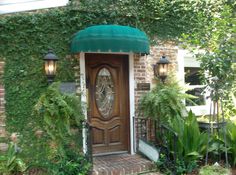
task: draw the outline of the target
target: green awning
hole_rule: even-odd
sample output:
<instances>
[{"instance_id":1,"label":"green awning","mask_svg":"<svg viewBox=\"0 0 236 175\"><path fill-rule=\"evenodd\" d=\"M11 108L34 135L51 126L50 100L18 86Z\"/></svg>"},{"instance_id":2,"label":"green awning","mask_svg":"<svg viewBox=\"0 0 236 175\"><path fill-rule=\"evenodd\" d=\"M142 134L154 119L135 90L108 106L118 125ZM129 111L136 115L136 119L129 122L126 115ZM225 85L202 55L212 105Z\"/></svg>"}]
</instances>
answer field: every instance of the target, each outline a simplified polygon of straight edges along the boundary
<instances>
[{"instance_id":1,"label":"green awning","mask_svg":"<svg viewBox=\"0 0 236 175\"><path fill-rule=\"evenodd\" d=\"M129 52L145 54L149 54L149 43L147 35L143 32L136 28L131 27L127 26L113 25L99 25L95 26L89 27L76 33L73 38L71 44L71 53L86 52L122 52L129 53Z\"/></svg>"}]
</instances>

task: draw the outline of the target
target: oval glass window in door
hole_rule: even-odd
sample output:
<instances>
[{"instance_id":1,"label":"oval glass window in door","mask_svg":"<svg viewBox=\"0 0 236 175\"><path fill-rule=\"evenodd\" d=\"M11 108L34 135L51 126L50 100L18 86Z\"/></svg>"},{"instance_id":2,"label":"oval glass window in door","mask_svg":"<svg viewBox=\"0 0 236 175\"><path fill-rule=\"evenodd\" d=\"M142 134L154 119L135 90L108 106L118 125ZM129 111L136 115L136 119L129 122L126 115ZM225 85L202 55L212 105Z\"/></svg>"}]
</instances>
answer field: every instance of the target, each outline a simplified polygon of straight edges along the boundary
<instances>
[{"instance_id":1,"label":"oval glass window in door","mask_svg":"<svg viewBox=\"0 0 236 175\"><path fill-rule=\"evenodd\" d=\"M113 110L115 94L114 89L114 84L111 73L110 72L107 68L103 68L99 70L99 71L96 78L96 83L95 87L96 87L95 93L95 97L98 110L103 117L106 118L107 118L112 114Z\"/></svg>"}]
</instances>

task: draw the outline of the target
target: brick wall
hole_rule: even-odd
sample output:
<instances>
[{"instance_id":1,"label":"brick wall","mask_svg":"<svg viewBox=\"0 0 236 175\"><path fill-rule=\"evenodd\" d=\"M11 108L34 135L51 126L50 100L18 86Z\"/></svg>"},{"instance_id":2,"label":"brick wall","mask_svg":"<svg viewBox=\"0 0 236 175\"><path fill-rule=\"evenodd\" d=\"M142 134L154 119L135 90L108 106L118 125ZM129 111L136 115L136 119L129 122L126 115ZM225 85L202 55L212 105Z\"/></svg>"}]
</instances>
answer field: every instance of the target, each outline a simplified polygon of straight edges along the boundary
<instances>
[{"instance_id":1,"label":"brick wall","mask_svg":"<svg viewBox=\"0 0 236 175\"><path fill-rule=\"evenodd\" d=\"M3 84L3 76L4 66L4 62L0 62L0 151L5 150L6 150L7 146L3 141L6 136L5 121L5 100L4 98L5 92Z\"/></svg>"},{"instance_id":2,"label":"brick wall","mask_svg":"<svg viewBox=\"0 0 236 175\"><path fill-rule=\"evenodd\" d=\"M136 85L139 83L150 83L152 89L157 83L154 78L153 66L159 60L161 56L165 55L171 63L169 67L170 67L169 71L173 71L173 73L175 73L179 70L177 70L178 66L177 59L178 50L173 43L163 43L159 46L154 46L150 48L150 55L146 56L141 56L136 54L134 57L134 77ZM142 117L144 116L140 116L140 112L138 107L139 101L142 96L143 95L149 91L139 90L138 90L136 86L135 91L135 106L136 112L135 117ZM149 140L155 138L155 131L153 130L154 126L150 121L148 121L146 127L148 131L150 131L147 136L148 141ZM136 149L138 145L138 138L140 133L137 132L141 129L139 127L138 129L137 121L135 122L136 134L135 132L136 138Z\"/></svg>"},{"instance_id":3,"label":"brick wall","mask_svg":"<svg viewBox=\"0 0 236 175\"><path fill-rule=\"evenodd\" d=\"M4 106L5 102L4 95L5 93L3 84L3 80L4 66L4 62L0 62L0 114L1 114L5 112L5 108Z\"/></svg>"},{"instance_id":4,"label":"brick wall","mask_svg":"<svg viewBox=\"0 0 236 175\"><path fill-rule=\"evenodd\" d=\"M134 58L134 77L136 85L139 83L150 83L152 88L156 83L155 78L154 80L153 65L159 60L161 56L165 55L169 60L171 62L170 69L169 71L173 71L175 74L177 71L177 59L178 49L173 44L167 43L169 44L164 44L160 46L155 46L151 47L150 51L150 55L146 56L141 56L136 54ZM140 99L142 95L146 93L147 91L142 90L138 90L136 86L135 91L135 106L138 111L138 104Z\"/></svg>"},{"instance_id":5,"label":"brick wall","mask_svg":"<svg viewBox=\"0 0 236 175\"><path fill-rule=\"evenodd\" d=\"M135 56L134 54L134 72L135 88L135 106L136 110L138 109L138 105L140 97L147 91L142 90L138 90L137 85L137 84L142 83L149 83L148 78L147 80L147 75L149 75L148 71L147 70L148 65L146 61L146 56L141 57L141 56L136 54Z\"/></svg>"}]
</instances>

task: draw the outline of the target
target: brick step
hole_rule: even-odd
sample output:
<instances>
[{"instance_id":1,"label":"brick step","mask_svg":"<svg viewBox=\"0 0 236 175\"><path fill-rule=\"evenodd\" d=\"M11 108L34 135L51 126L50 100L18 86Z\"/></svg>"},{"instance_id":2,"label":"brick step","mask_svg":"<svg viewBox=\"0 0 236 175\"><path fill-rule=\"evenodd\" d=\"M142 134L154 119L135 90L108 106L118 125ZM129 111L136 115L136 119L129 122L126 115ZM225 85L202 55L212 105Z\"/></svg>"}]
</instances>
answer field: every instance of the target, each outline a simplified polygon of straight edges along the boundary
<instances>
[{"instance_id":1,"label":"brick step","mask_svg":"<svg viewBox=\"0 0 236 175\"><path fill-rule=\"evenodd\" d=\"M0 127L5 127L6 126L5 123L5 116L0 114Z\"/></svg>"},{"instance_id":2,"label":"brick step","mask_svg":"<svg viewBox=\"0 0 236 175\"><path fill-rule=\"evenodd\" d=\"M92 175L133 175L153 170L155 168L154 164L150 161L144 158L139 155L121 154L117 155L113 155L94 157L93 160L93 170Z\"/></svg>"},{"instance_id":3,"label":"brick step","mask_svg":"<svg viewBox=\"0 0 236 175\"><path fill-rule=\"evenodd\" d=\"M0 125L0 138L5 137L6 137L6 132L5 125Z\"/></svg>"},{"instance_id":4,"label":"brick step","mask_svg":"<svg viewBox=\"0 0 236 175\"><path fill-rule=\"evenodd\" d=\"M5 124L5 116L0 116L0 124L3 125Z\"/></svg>"},{"instance_id":5,"label":"brick step","mask_svg":"<svg viewBox=\"0 0 236 175\"><path fill-rule=\"evenodd\" d=\"M4 143L0 143L0 152L5 152L7 150L8 146L8 144Z\"/></svg>"}]
</instances>

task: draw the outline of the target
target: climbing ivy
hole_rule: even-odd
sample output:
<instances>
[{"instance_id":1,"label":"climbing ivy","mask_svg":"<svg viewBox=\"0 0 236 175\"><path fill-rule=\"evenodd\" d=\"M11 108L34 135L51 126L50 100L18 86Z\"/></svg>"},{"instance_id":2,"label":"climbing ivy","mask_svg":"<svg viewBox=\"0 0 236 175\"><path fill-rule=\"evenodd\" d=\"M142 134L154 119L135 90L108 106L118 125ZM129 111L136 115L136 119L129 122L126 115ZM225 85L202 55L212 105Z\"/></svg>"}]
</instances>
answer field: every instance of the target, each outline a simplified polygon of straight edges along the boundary
<instances>
[{"instance_id":1,"label":"climbing ivy","mask_svg":"<svg viewBox=\"0 0 236 175\"><path fill-rule=\"evenodd\" d=\"M4 16L0 18L0 58L5 61L4 75L5 97L6 102L5 106L6 110L6 123L8 132L18 132L21 136L22 140L20 145L23 150L23 154L29 161L35 164L45 163L45 157L47 157L48 151L41 148L45 148L46 141L39 142L35 134L36 131L39 125L42 125L42 119L33 115L32 110L40 95L45 91L47 86L48 86L46 78L44 75L43 61L42 59L50 47L52 48L59 58L59 71L55 81L74 81L74 73L73 68L76 60L67 58L69 51L69 41L72 36L80 27L79 19L75 17L75 19L70 18L70 11L63 9L54 9L56 10L44 11L37 13L22 13L9 16Z\"/></svg>"},{"instance_id":2,"label":"climbing ivy","mask_svg":"<svg viewBox=\"0 0 236 175\"><path fill-rule=\"evenodd\" d=\"M63 81L74 81L74 73L73 69L74 63L73 59L65 59L69 52L69 47L70 41L74 33L86 27L97 24L116 24L136 26L144 30L153 38L157 37L162 38L170 38L175 39L179 37L182 33L186 32L195 25L195 29L199 23L204 21L206 16L210 17L208 8L213 10L215 7L213 3L207 8L200 9L209 1L204 1L197 3L193 1L174 1L170 0L164 1L154 1L150 0L146 1L138 0L112 1L93 1L81 0L78 7L71 5L65 8L60 8L28 13L21 13L3 16L0 19L0 58L6 61L4 78L4 82L6 90L6 105L7 123L10 131L24 131L33 120L31 114L32 108L41 93L47 86L43 71L43 63L42 58L49 48L53 49L60 59L59 72L56 80Z\"/></svg>"},{"instance_id":3,"label":"climbing ivy","mask_svg":"<svg viewBox=\"0 0 236 175\"><path fill-rule=\"evenodd\" d=\"M60 59L59 63L58 74L56 78L57 81L75 81L74 72L73 67L78 63L73 59L66 56L70 54L69 47L71 39L76 32L89 26L99 24L114 24L127 25L137 27L145 31L150 37L152 41L159 39L169 39L176 40L184 33L190 32L190 29L198 29L203 26L208 24L213 14L212 12L217 9L221 1L214 2L205 0L201 1L177 0L162 0L158 1L152 0L122 0L117 1L111 0L94 1L90 0L82 0L78 1L73 1L68 7L51 9L25 13L18 13L10 15L4 15L0 16L0 59L5 61L4 82L6 94L5 96L6 102L7 128L9 132L19 132L23 137L23 141L25 149L31 148L29 143L32 141L32 135L37 127L42 121L32 114L32 110L40 95L45 91L47 84L43 69L43 58L49 48L53 50ZM31 149L33 154L35 148Z\"/></svg>"},{"instance_id":4,"label":"climbing ivy","mask_svg":"<svg viewBox=\"0 0 236 175\"><path fill-rule=\"evenodd\" d=\"M33 121L31 115L32 108L41 93L47 85L43 70L43 61L42 59L49 48L53 49L60 59L59 72L56 80L65 81L74 81L73 62L66 60L66 56L69 52L69 41L73 33L75 33L77 26L73 26L71 23L72 20L67 21L66 17L62 18L60 16L65 15L64 11L56 10L49 11L51 12L32 14L20 14L1 18L0 24L1 32L1 38L0 42L1 48L0 52L1 54L1 58L5 60L4 82L6 91L6 104L7 124L9 127L10 131L18 131L20 132L26 129L29 124Z\"/></svg>"},{"instance_id":5,"label":"climbing ivy","mask_svg":"<svg viewBox=\"0 0 236 175\"><path fill-rule=\"evenodd\" d=\"M108 24L112 23L129 25L137 27L143 30L150 36L151 40L155 43L156 39L171 39L171 40L180 38L182 34L194 31L195 32L202 29L203 26L207 26L210 22L215 13L220 10L225 1L226 0L210 0L212 1L204 0L199 1L191 0L98 0L80 0L79 3L79 9L82 10L86 13L88 12L97 16L101 23ZM71 2L78 2L75 0Z\"/></svg>"}]
</instances>

